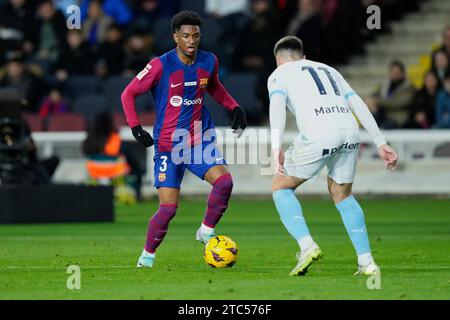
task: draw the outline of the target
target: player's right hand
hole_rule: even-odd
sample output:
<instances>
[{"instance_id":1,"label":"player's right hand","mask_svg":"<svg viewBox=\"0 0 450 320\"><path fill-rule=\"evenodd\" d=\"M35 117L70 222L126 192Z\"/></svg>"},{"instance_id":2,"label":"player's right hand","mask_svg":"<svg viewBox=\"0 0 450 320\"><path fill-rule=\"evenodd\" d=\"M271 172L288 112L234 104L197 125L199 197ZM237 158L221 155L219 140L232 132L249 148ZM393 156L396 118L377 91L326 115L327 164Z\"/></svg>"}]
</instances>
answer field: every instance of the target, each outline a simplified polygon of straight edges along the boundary
<instances>
[{"instance_id":1,"label":"player's right hand","mask_svg":"<svg viewBox=\"0 0 450 320\"><path fill-rule=\"evenodd\" d=\"M135 139L139 142L145 147L150 147L154 144L153 139L149 132L145 131L140 124L131 129L132 131L132 133Z\"/></svg>"},{"instance_id":2,"label":"player's right hand","mask_svg":"<svg viewBox=\"0 0 450 320\"><path fill-rule=\"evenodd\" d=\"M273 149L273 155L275 163L275 173L276 175L285 176L284 163L284 154L282 150L280 149Z\"/></svg>"},{"instance_id":3,"label":"player's right hand","mask_svg":"<svg viewBox=\"0 0 450 320\"><path fill-rule=\"evenodd\" d=\"M385 144L378 148L378 153L380 157L384 162L387 168L387 169L392 170L392 171L396 169L398 164L398 156L396 152L389 145Z\"/></svg>"}]
</instances>

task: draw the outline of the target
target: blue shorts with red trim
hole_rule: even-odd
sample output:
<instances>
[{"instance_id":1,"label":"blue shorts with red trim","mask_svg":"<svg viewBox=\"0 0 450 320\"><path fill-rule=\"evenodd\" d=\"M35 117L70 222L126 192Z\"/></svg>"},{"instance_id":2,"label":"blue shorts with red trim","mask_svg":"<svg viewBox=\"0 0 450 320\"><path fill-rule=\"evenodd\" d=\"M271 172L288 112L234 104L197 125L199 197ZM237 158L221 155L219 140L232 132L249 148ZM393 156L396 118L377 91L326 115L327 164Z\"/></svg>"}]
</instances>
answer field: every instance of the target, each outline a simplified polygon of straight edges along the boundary
<instances>
[{"instance_id":1,"label":"blue shorts with red trim","mask_svg":"<svg viewBox=\"0 0 450 320\"><path fill-rule=\"evenodd\" d=\"M205 175L210 168L219 165L227 165L222 154L214 143L204 144L206 143L190 147L175 149L170 152L156 152L154 159L154 186L157 188L164 187L180 189L185 170L187 169L195 175L203 180Z\"/></svg>"}]
</instances>

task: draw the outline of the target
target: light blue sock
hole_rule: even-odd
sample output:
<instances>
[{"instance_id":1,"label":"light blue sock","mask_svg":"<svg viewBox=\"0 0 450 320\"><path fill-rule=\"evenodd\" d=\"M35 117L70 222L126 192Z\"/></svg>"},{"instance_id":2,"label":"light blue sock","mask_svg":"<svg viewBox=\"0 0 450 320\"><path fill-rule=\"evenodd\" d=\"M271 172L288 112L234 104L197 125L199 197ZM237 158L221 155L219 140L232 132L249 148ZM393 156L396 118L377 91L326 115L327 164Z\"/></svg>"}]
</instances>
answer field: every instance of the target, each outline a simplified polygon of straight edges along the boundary
<instances>
[{"instance_id":1,"label":"light blue sock","mask_svg":"<svg viewBox=\"0 0 450 320\"><path fill-rule=\"evenodd\" d=\"M278 212L280 216L282 222L287 230L297 241L306 236L310 235L310 233L305 220L302 213L302 209L300 204L294 193L294 191L290 189L281 189L273 192L273 199Z\"/></svg>"},{"instance_id":2,"label":"light blue sock","mask_svg":"<svg viewBox=\"0 0 450 320\"><path fill-rule=\"evenodd\" d=\"M358 255L371 251L370 248L368 236L363 211L356 199L351 194L351 196L340 202L336 204L336 206L340 213L344 224L349 236L356 251Z\"/></svg>"}]
</instances>

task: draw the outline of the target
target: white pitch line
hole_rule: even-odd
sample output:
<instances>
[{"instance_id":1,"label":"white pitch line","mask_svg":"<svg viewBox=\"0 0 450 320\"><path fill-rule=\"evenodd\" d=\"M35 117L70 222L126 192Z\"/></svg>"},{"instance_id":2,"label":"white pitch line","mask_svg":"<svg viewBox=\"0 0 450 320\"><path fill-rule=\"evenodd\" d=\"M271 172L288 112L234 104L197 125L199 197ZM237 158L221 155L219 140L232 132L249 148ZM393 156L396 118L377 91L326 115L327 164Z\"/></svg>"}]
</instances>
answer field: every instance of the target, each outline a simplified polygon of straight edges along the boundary
<instances>
[{"instance_id":1,"label":"white pitch line","mask_svg":"<svg viewBox=\"0 0 450 320\"><path fill-rule=\"evenodd\" d=\"M381 270L385 269L387 270L391 269L396 270L416 270L424 269L439 270L450 270L450 266L385 266L381 266ZM19 270L28 269L56 270L60 269L65 271L66 267L65 265L63 266L8 266L0 267L0 270L5 269ZM137 267L133 265L111 266L102 266L88 265L76 264L82 269L137 269ZM253 266L248 268L244 267L249 271L257 269L269 270L272 269L285 269L289 268L288 266L282 267L270 266L272 267L261 267ZM183 270L202 270L198 267L194 267L188 268L184 267ZM354 269L351 267L341 266L340 269ZM322 265L321 268L327 269L331 269L331 266L329 267ZM239 268L239 271L244 271L243 269ZM334 266L333 269L337 269Z\"/></svg>"}]
</instances>

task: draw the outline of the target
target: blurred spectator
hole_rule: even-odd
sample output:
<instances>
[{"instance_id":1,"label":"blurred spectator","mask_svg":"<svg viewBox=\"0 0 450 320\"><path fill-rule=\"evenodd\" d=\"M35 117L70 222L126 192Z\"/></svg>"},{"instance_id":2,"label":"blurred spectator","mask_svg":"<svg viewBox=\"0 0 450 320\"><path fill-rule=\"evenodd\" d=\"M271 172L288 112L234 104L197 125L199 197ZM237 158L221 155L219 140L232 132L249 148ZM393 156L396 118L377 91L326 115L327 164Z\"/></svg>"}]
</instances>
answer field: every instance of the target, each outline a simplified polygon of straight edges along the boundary
<instances>
[{"instance_id":1,"label":"blurred spectator","mask_svg":"<svg viewBox=\"0 0 450 320\"><path fill-rule=\"evenodd\" d=\"M306 57L311 60L321 60L321 52L322 36L323 32L322 27L322 19L320 14L321 4L321 0L298 0L298 10L297 14L290 22L287 29L287 34L297 36L303 41Z\"/></svg>"},{"instance_id":2,"label":"blurred spectator","mask_svg":"<svg viewBox=\"0 0 450 320\"><path fill-rule=\"evenodd\" d=\"M151 56L152 57L149 38L139 33L137 33L130 36L126 45L124 68L125 68L125 76L133 76L140 72L150 60Z\"/></svg>"},{"instance_id":3,"label":"blurred spectator","mask_svg":"<svg viewBox=\"0 0 450 320\"><path fill-rule=\"evenodd\" d=\"M38 78L33 73L29 71L24 63L22 53L18 52L9 54L4 74L0 76L0 88L6 88L15 91L20 98L22 104L26 111L35 112L37 111L37 103L40 97L41 91L41 84Z\"/></svg>"},{"instance_id":4,"label":"blurred spectator","mask_svg":"<svg viewBox=\"0 0 450 320\"><path fill-rule=\"evenodd\" d=\"M51 0L43 0L39 3L37 12L38 16L38 24L36 29L36 33L33 44L34 46L35 57L42 65L46 71L50 68L50 66L57 62L63 50L65 43L67 28L65 19L63 15L60 11L55 9Z\"/></svg>"},{"instance_id":5,"label":"blurred spectator","mask_svg":"<svg viewBox=\"0 0 450 320\"><path fill-rule=\"evenodd\" d=\"M179 6L179 1L177 0L170 1L162 0L143 0L139 1L135 1L135 7L134 9L136 17L133 20L133 22L129 28L131 32L149 32L153 31L153 27L155 23L158 19L170 17L175 14L178 10Z\"/></svg>"},{"instance_id":6,"label":"blurred spectator","mask_svg":"<svg viewBox=\"0 0 450 320\"><path fill-rule=\"evenodd\" d=\"M117 130L114 126L112 116L108 113L100 113L95 117L92 129L89 131L86 139L83 143L83 152L91 161L87 162L87 167L90 177L97 179L105 178L110 179L125 175L130 171L127 164L121 156L121 148L122 142Z\"/></svg>"},{"instance_id":7,"label":"blurred spectator","mask_svg":"<svg viewBox=\"0 0 450 320\"><path fill-rule=\"evenodd\" d=\"M136 16L130 28L135 32L153 31L154 24L158 18L160 18L159 8L160 4L158 0L144 0L140 1L137 1L135 12L136 12Z\"/></svg>"},{"instance_id":8,"label":"blurred spectator","mask_svg":"<svg viewBox=\"0 0 450 320\"><path fill-rule=\"evenodd\" d=\"M105 15L103 11L101 1L95 0L89 2L87 18L82 24L82 30L84 39L92 46L95 47L104 41L106 37L106 32L109 26L114 21L110 17Z\"/></svg>"},{"instance_id":9,"label":"blurred spectator","mask_svg":"<svg viewBox=\"0 0 450 320\"><path fill-rule=\"evenodd\" d=\"M449 58L444 51L437 51L434 56L434 63L432 69L436 74L438 78L440 85L442 85L447 71L450 70Z\"/></svg>"},{"instance_id":10,"label":"blurred spectator","mask_svg":"<svg viewBox=\"0 0 450 320\"><path fill-rule=\"evenodd\" d=\"M340 3L340 0L322 0L322 4L321 11L323 17L323 21L325 25L327 25L331 23L334 19L338 11Z\"/></svg>"},{"instance_id":11,"label":"blurred spectator","mask_svg":"<svg viewBox=\"0 0 450 320\"><path fill-rule=\"evenodd\" d=\"M232 61L232 57L237 46L239 46L239 38L248 20L248 13L250 1L248 0L237 0L233 1L223 0L206 0L205 5L205 13L212 19L216 19L220 25L220 33L218 43L215 47L215 53L218 57L220 61L220 65L222 69L226 69L230 68Z\"/></svg>"},{"instance_id":12,"label":"blurred spectator","mask_svg":"<svg viewBox=\"0 0 450 320\"><path fill-rule=\"evenodd\" d=\"M364 40L369 38L376 34L376 30L368 30L366 27L366 18L367 20L366 7L373 1L369 0L351 0L339 1L336 8L336 1L332 0L324 0L322 8L322 13L324 17L322 39L320 46L321 59L326 63L331 64L345 63L349 60L349 56L354 53L361 54L364 52L363 45Z\"/></svg>"},{"instance_id":13,"label":"blurred spectator","mask_svg":"<svg viewBox=\"0 0 450 320\"><path fill-rule=\"evenodd\" d=\"M88 157L87 168L90 177L101 183L104 181L113 182L116 180L115 186L125 187L125 183L131 184L135 192L130 196L134 199L135 195L139 200L141 196L140 190L142 178L144 172L141 168L132 166L137 163L134 154L127 152L117 130L114 126L113 118L109 112L99 114L95 117L93 126L83 144L83 152ZM128 181L123 181L126 177Z\"/></svg>"},{"instance_id":14,"label":"blurred spectator","mask_svg":"<svg viewBox=\"0 0 450 320\"><path fill-rule=\"evenodd\" d=\"M57 70L56 73L59 80L63 80L67 79L68 75L73 74L91 74L93 70L93 55L89 46L83 39L82 34L80 30L70 30L67 35L67 45L55 69ZM61 74L65 73L65 75Z\"/></svg>"},{"instance_id":15,"label":"blurred spectator","mask_svg":"<svg viewBox=\"0 0 450 320\"><path fill-rule=\"evenodd\" d=\"M425 77L424 81L424 85L422 89L415 92L413 100L410 107L409 116L408 122L406 123L405 128L418 129L424 129L429 128L434 125L435 121L436 107L436 99L437 93L439 89L439 83L436 75L432 71L428 71Z\"/></svg>"},{"instance_id":16,"label":"blurred spectator","mask_svg":"<svg viewBox=\"0 0 450 320\"><path fill-rule=\"evenodd\" d=\"M121 73L123 69L123 63L125 58L125 54L123 41L122 36L122 31L118 25L112 24L114 25L110 25L106 33L106 38L105 42L101 44L98 53L98 57L95 70L96 74L103 77L110 75L113 75Z\"/></svg>"},{"instance_id":17,"label":"blurred spectator","mask_svg":"<svg viewBox=\"0 0 450 320\"><path fill-rule=\"evenodd\" d=\"M46 119L50 116L54 114L63 113L70 111L67 104L63 99L62 94L58 88L53 88L40 106L39 111L40 116L42 119Z\"/></svg>"},{"instance_id":18,"label":"blurred spectator","mask_svg":"<svg viewBox=\"0 0 450 320\"><path fill-rule=\"evenodd\" d=\"M399 61L392 61L389 67L389 78L387 82L381 85L379 89L374 93L373 98L368 100L368 105L381 127L385 129L389 129L400 128L404 126L408 118L408 107L410 106L414 93L414 89L406 78L406 73L405 66Z\"/></svg>"},{"instance_id":19,"label":"blurred spectator","mask_svg":"<svg viewBox=\"0 0 450 320\"><path fill-rule=\"evenodd\" d=\"M241 33L235 53L235 61L234 66L239 69L249 71L258 71L266 69L273 70L274 64L273 51L273 47L276 42L283 35L282 30L278 29L278 18L276 16L269 0L251 0L251 8L252 16Z\"/></svg>"},{"instance_id":20,"label":"blurred spectator","mask_svg":"<svg viewBox=\"0 0 450 320\"><path fill-rule=\"evenodd\" d=\"M72 5L78 5L78 2L80 1L74 0L53 0L53 2L56 8L62 12L66 18L72 14L71 12L67 12L67 8L71 6Z\"/></svg>"},{"instance_id":21,"label":"blurred spectator","mask_svg":"<svg viewBox=\"0 0 450 320\"><path fill-rule=\"evenodd\" d=\"M1 43L0 48L5 52L8 50L13 50L18 49L23 46L24 49L29 49L28 52L32 48L31 44L31 40L35 31L34 6L31 1L23 0L10 0L0 7L0 28L2 31L0 34L0 39Z\"/></svg>"},{"instance_id":22,"label":"blurred spectator","mask_svg":"<svg viewBox=\"0 0 450 320\"><path fill-rule=\"evenodd\" d=\"M105 13L107 16L113 18L114 22L120 25L127 25L132 21L133 17L132 12L129 6L126 1L122 0L105 0L101 1L95 0L81 0L81 14L82 22L89 14L89 7L92 2L98 2L100 6L101 11Z\"/></svg>"},{"instance_id":23,"label":"blurred spectator","mask_svg":"<svg viewBox=\"0 0 450 320\"><path fill-rule=\"evenodd\" d=\"M432 65L434 69L436 66L436 54L439 52L443 52L447 56L447 60L450 60L450 25L447 25L444 29L442 33L442 43L440 47L432 53Z\"/></svg>"},{"instance_id":24,"label":"blurred spectator","mask_svg":"<svg viewBox=\"0 0 450 320\"><path fill-rule=\"evenodd\" d=\"M284 35L283 31L280 27L280 20L274 9L270 0L251 0L251 16L241 33L237 46L235 50L233 67L241 71L256 72L258 77L256 88L249 88L249 90L255 90L257 96L262 103L264 109L268 111L269 102L267 94L267 79L270 74L276 67L273 51L274 44ZM256 124L260 124L263 114L248 114L248 120Z\"/></svg>"},{"instance_id":25,"label":"blurred spectator","mask_svg":"<svg viewBox=\"0 0 450 320\"><path fill-rule=\"evenodd\" d=\"M298 7L298 0L275 0L276 9L277 11L280 15L280 22L282 25L282 30L286 30L289 23L292 19L297 13Z\"/></svg>"},{"instance_id":26,"label":"blurred spectator","mask_svg":"<svg viewBox=\"0 0 450 320\"><path fill-rule=\"evenodd\" d=\"M443 83L443 88L439 92L437 97L436 112L436 127L450 129L450 72L447 72Z\"/></svg>"}]
</instances>

